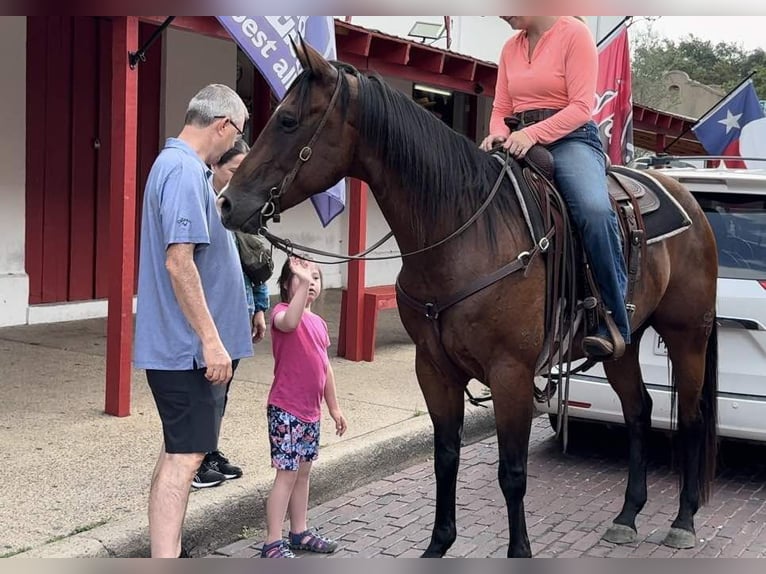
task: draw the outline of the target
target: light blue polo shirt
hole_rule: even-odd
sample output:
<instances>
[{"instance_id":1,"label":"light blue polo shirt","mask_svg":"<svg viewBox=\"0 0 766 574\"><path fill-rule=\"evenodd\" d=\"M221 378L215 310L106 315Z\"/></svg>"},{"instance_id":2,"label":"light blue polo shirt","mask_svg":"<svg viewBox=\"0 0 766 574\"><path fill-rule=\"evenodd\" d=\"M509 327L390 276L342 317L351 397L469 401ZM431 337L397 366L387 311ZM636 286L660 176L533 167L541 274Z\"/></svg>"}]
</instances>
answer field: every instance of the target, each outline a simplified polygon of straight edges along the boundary
<instances>
[{"instance_id":1,"label":"light blue polo shirt","mask_svg":"<svg viewBox=\"0 0 766 574\"><path fill-rule=\"evenodd\" d=\"M188 370L205 366L200 339L187 320L176 299L166 267L166 250L173 243L195 243L194 257L207 304L222 341L232 360L252 356L253 350L248 310L239 259L233 234L222 226L215 204L215 194L210 181L211 172L188 144L178 138L169 138L152 166L146 185L143 204L138 281L138 295L135 333L134 362L136 369Z\"/></svg>"}]
</instances>

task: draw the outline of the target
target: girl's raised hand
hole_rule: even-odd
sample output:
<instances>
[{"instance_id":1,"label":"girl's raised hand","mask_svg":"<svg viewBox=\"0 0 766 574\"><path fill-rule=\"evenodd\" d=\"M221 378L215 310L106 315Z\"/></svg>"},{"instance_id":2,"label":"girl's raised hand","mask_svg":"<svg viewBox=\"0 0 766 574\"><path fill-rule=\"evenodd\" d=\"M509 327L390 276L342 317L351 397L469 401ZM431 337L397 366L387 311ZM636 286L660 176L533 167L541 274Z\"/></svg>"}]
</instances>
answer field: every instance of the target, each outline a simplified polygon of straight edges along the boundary
<instances>
[{"instance_id":1,"label":"girl's raised hand","mask_svg":"<svg viewBox=\"0 0 766 574\"><path fill-rule=\"evenodd\" d=\"M290 267L292 272L304 283L309 283L312 276L310 262L296 257L290 257Z\"/></svg>"}]
</instances>

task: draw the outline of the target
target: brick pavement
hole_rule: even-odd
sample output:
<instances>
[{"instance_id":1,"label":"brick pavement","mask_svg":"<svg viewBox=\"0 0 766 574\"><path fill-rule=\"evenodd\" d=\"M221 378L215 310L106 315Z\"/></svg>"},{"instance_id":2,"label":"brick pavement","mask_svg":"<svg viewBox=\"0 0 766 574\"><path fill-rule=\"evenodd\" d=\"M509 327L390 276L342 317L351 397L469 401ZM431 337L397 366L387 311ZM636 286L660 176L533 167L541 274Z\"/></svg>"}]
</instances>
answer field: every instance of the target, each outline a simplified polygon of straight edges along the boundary
<instances>
[{"instance_id":1,"label":"brick pavement","mask_svg":"<svg viewBox=\"0 0 766 574\"><path fill-rule=\"evenodd\" d=\"M599 539L622 505L626 475L625 430L583 424L572 433L568 455L562 454L545 417L534 420L530 446L528 488L525 501L528 530L534 557L766 557L766 447L733 442L723 444L719 474L711 502L699 511L696 518L698 545L692 550L673 550L660 544L677 510L677 479L671 468L669 439L659 434L652 436L652 458L648 475L649 501L638 519L639 541L621 547ZM310 510L310 523L323 534L340 540L340 547L333 557L417 557L426 546L432 525L435 490L431 462L414 465ZM508 537L505 503L497 482L497 446L494 437L463 448L457 496L458 539L447 555L451 557L505 557ZM256 531L253 538L240 540L214 552L211 556L256 557L263 535Z\"/></svg>"}]
</instances>

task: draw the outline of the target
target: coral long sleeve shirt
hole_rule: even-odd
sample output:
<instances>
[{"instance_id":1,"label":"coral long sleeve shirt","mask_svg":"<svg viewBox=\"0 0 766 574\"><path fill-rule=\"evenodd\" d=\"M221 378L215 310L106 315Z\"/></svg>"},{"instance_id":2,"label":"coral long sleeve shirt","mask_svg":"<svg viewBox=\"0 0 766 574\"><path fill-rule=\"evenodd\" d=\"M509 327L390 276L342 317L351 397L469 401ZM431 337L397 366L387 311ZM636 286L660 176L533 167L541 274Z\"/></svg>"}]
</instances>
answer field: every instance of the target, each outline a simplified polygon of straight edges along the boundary
<instances>
[{"instance_id":1,"label":"coral long sleeve shirt","mask_svg":"<svg viewBox=\"0 0 766 574\"><path fill-rule=\"evenodd\" d=\"M598 70L598 55L595 43L586 25L573 17L561 16L539 39L530 59L529 54L529 43L526 32L521 32L510 38L505 44L500 55L496 88L490 123L490 133L508 135L509 131L503 120L512 114L535 109L555 109L562 110L545 120L523 129L524 133L537 143L546 144L553 142L582 126L591 119L595 99Z\"/></svg>"}]
</instances>

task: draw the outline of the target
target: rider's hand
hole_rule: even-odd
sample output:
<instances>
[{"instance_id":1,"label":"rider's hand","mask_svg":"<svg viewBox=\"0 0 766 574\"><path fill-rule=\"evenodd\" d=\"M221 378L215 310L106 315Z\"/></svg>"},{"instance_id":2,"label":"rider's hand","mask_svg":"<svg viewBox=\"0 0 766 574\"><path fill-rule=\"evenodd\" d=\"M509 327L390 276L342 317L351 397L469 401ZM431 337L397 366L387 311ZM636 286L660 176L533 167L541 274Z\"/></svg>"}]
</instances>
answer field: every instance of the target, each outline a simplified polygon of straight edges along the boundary
<instances>
[{"instance_id":1,"label":"rider's hand","mask_svg":"<svg viewBox=\"0 0 766 574\"><path fill-rule=\"evenodd\" d=\"M490 134L481 142L480 147L483 151L490 151L496 144L505 142L507 136L502 134Z\"/></svg>"},{"instance_id":2,"label":"rider's hand","mask_svg":"<svg viewBox=\"0 0 766 574\"><path fill-rule=\"evenodd\" d=\"M503 148L509 151L515 158L523 158L529 150L534 145L534 141L522 130L512 132L503 144Z\"/></svg>"}]
</instances>

